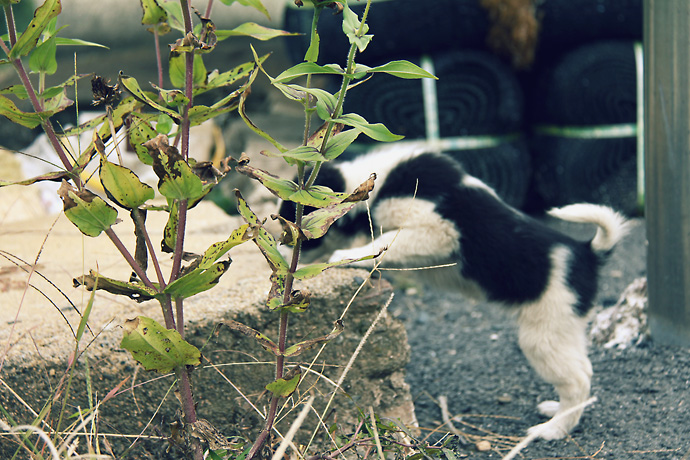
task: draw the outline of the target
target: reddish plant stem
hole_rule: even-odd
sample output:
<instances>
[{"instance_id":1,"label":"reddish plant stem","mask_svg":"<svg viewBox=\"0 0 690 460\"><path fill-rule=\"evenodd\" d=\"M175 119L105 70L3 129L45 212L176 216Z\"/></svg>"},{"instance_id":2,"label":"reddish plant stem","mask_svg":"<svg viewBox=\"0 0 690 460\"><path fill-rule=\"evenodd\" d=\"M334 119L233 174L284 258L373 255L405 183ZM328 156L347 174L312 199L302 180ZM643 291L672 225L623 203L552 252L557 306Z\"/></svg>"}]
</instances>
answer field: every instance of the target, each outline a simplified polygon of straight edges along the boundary
<instances>
[{"instance_id":1,"label":"reddish plant stem","mask_svg":"<svg viewBox=\"0 0 690 460\"><path fill-rule=\"evenodd\" d=\"M183 298L178 297L174 300L176 315L176 324L177 330L180 335L184 339L185 334L184 327L184 310L183 306L184 306Z\"/></svg>"},{"instance_id":2,"label":"reddish plant stem","mask_svg":"<svg viewBox=\"0 0 690 460\"><path fill-rule=\"evenodd\" d=\"M171 296L166 295L163 300L159 301L163 312L166 328L176 330L176 326L172 306Z\"/></svg>"},{"instance_id":3,"label":"reddish plant stem","mask_svg":"<svg viewBox=\"0 0 690 460\"><path fill-rule=\"evenodd\" d=\"M155 25L154 30L154 38L156 61L157 65L158 79L158 84L162 89L164 82L163 70L162 63L162 59L160 49L160 39L157 27Z\"/></svg>"},{"instance_id":4,"label":"reddish plant stem","mask_svg":"<svg viewBox=\"0 0 690 460\"><path fill-rule=\"evenodd\" d=\"M185 55L185 95L190 102L183 108L183 117L181 125L181 154L186 161L189 155L189 132L190 128L189 111L192 105L193 71L194 54L192 52ZM197 418L190 378L190 373L183 365L176 369L179 384L180 396L182 402L185 424L191 424L196 422ZM170 278L171 282L179 276L184 248L184 239L188 204L187 200L180 200L178 210L178 224L174 259ZM185 35L192 33L192 20L190 6L188 0L180 0L185 26ZM203 460L203 451L198 439L192 437L190 446L192 457L196 460ZM177 298L175 302L178 315L178 332L182 330L184 326L182 312L183 303Z\"/></svg>"},{"instance_id":5,"label":"reddish plant stem","mask_svg":"<svg viewBox=\"0 0 690 460\"><path fill-rule=\"evenodd\" d=\"M10 43L12 47L16 44L17 40L16 31L16 27L13 12L13 10L10 4L4 6L4 9L7 27L9 38Z\"/></svg>"},{"instance_id":6,"label":"reddish plant stem","mask_svg":"<svg viewBox=\"0 0 690 460\"><path fill-rule=\"evenodd\" d=\"M155 290L156 288L145 273L119 238L115 233L112 228L109 228L104 231L133 270L146 286Z\"/></svg>"},{"instance_id":7,"label":"reddish plant stem","mask_svg":"<svg viewBox=\"0 0 690 460\"><path fill-rule=\"evenodd\" d=\"M133 214L135 221L135 225L139 228L140 232L144 235L145 241L149 255L152 261L161 290L165 288L166 285L158 259L154 251L154 248L147 230L142 220L141 211L137 209Z\"/></svg>"}]
</instances>

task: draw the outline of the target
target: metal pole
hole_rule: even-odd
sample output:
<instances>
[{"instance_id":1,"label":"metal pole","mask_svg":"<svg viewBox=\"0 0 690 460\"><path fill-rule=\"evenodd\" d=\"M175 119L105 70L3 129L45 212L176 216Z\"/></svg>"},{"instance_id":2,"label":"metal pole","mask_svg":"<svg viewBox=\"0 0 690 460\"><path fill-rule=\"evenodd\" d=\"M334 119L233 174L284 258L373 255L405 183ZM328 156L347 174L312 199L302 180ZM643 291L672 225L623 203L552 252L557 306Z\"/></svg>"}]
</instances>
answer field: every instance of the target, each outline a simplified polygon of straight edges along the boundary
<instances>
[{"instance_id":1,"label":"metal pole","mask_svg":"<svg viewBox=\"0 0 690 460\"><path fill-rule=\"evenodd\" d=\"M648 245L648 273L649 319L653 339L660 343L690 346L690 0L644 0L644 14L645 134L645 204Z\"/></svg>"}]
</instances>

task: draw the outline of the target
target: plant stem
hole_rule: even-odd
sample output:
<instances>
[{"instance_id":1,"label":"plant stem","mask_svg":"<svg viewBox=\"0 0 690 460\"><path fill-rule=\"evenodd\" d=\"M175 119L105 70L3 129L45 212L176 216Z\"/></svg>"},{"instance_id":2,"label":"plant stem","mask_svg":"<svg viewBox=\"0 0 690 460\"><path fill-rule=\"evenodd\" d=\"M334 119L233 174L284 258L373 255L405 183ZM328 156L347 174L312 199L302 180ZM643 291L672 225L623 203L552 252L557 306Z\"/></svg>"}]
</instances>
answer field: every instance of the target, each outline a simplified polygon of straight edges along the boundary
<instances>
[{"instance_id":1,"label":"plant stem","mask_svg":"<svg viewBox=\"0 0 690 460\"><path fill-rule=\"evenodd\" d=\"M123 257L128 263L133 270L145 285L150 288L156 289L156 288L136 261L111 227L105 230L106 234L111 240Z\"/></svg>"},{"instance_id":2,"label":"plant stem","mask_svg":"<svg viewBox=\"0 0 690 460\"><path fill-rule=\"evenodd\" d=\"M157 26L154 26L154 39L156 60L157 66L158 82L158 86L163 89L164 81L161 52L160 51L160 38ZM159 96L162 98L162 95Z\"/></svg>"},{"instance_id":3,"label":"plant stem","mask_svg":"<svg viewBox=\"0 0 690 460\"><path fill-rule=\"evenodd\" d=\"M193 75L194 51L185 54L185 95L189 102L184 108L181 126L181 154L185 161L189 158L189 134L190 128L189 111L193 103ZM185 424L191 424L196 422L197 418L190 379L190 373L185 366L181 366L176 369L179 383L180 396L183 408ZM171 282L179 276L184 248L184 241L188 204L188 200L180 200L178 210L178 225L173 264L170 278ZM190 6L188 0L180 0L185 27L185 36L193 32ZM199 439L192 437L190 441L191 456L196 460L203 460L203 451ZM183 304L181 299L176 299L175 303L177 311L178 321L177 328L181 335L183 334Z\"/></svg>"},{"instance_id":4,"label":"plant stem","mask_svg":"<svg viewBox=\"0 0 690 460\"><path fill-rule=\"evenodd\" d=\"M135 209L132 214L134 218L134 223L138 230L144 237L147 249L150 257L152 261L161 290L166 286L162 271L152 243L150 237L142 219L141 209Z\"/></svg>"},{"instance_id":5,"label":"plant stem","mask_svg":"<svg viewBox=\"0 0 690 460\"><path fill-rule=\"evenodd\" d=\"M4 9L6 21L9 38L10 43L12 47L16 44L17 40L16 31L16 27L13 12L13 10L10 3L4 6Z\"/></svg>"}]
</instances>

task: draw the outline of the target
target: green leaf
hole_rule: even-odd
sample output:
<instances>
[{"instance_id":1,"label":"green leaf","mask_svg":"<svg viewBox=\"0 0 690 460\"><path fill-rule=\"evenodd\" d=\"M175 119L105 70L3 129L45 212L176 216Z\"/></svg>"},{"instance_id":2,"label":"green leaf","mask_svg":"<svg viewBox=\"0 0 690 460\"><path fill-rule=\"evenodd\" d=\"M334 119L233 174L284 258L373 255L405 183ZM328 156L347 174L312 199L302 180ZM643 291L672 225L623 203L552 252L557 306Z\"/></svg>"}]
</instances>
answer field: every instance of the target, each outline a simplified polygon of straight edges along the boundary
<instances>
[{"instance_id":1,"label":"green leaf","mask_svg":"<svg viewBox=\"0 0 690 460\"><path fill-rule=\"evenodd\" d=\"M169 61L169 76L171 83L174 87L181 88L185 87L186 62L185 53L175 55L171 55ZM194 54L193 65L193 82L194 86L204 85L206 79L207 71L203 61L202 55L198 54Z\"/></svg>"},{"instance_id":2,"label":"green leaf","mask_svg":"<svg viewBox=\"0 0 690 460\"><path fill-rule=\"evenodd\" d=\"M101 198L87 190L77 190L67 182L63 180L62 184L57 193L63 201L65 215L84 234L88 236L95 237L112 226L117 220L117 210L108 204Z\"/></svg>"},{"instance_id":3,"label":"green leaf","mask_svg":"<svg viewBox=\"0 0 690 460\"><path fill-rule=\"evenodd\" d=\"M74 286L78 287L82 285L89 291L93 291L94 289L101 290L117 295L124 295L138 302L154 299L159 294L157 290L146 286L140 282L125 282L105 277L92 270L89 275L84 275L73 280Z\"/></svg>"},{"instance_id":4,"label":"green leaf","mask_svg":"<svg viewBox=\"0 0 690 460\"><path fill-rule=\"evenodd\" d=\"M109 162L103 153L101 157L99 174L100 180L109 198L114 201L120 206L129 210L137 208L150 199L155 197L154 189L148 185L141 182L136 174L131 170L125 167Z\"/></svg>"},{"instance_id":5,"label":"green leaf","mask_svg":"<svg viewBox=\"0 0 690 460\"><path fill-rule=\"evenodd\" d=\"M310 44L305 54L304 61L313 63L317 62L319 54L320 42L320 36L317 30L314 30L310 39Z\"/></svg>"},{"instance_id":6,"label":"green leaf","mask_svg":"<svg viewBox=\"0 0 690 460\"><path fill-rule=\"evenodd\" d=\"M30 69L34 72L42 72L49 75L54 74L57 70L57 66L56 55L57 45L55 37L51 37L37 46L31 54L29 61Z\"/></svg>"},{"instance_id":7,"label":"green leaf","mask_svg":"<svg viewBox=\"0 0 690 460\"><path fill-rule=\"evenodd\" d=\"M366 73L386 73L400 78L407 79L432 78L438 81L437 77L414 64L408 61L400 60L396 60L387 63L383 65L368 69Z\"/></svg>"},{"instance_id":8,"label":"green leaf","mask_svg":"<svg viewBox=\"0 0 690 460\"><path fill-rule=\"evenodd\" d=\"M376 254L354 259L346 259L341 261L325 263L319 263L306 266L299 269L294 273L295 279L304 280L317 276L327 269L360 261L373 259L379 256L381 254Z\"/></svg>"},{"instance_id":9,"label":"green leaf","mask_svg":"<svg viewBox=\"0 0 690 460\"><path fill-rule=\"evenodd\" d=\"M169 206L169 216L163 231L163 239L161 243L162 251L166 253L172 253L175 251L179 218L179 206L178 201L172 200L172 202Z\"/></svg>"},{"instance_id":10,"label":"green leaf","mask_svg":"<svg viewBox=\"0 0 690 460\"><path fill-rule=\"evenodd\" d=\"M50 97L46 98L43 102L45 110L44 112L52 115L60 112L73 105L74 101L73 101L67 97L66 88L53 87L50 91L48 90L44 93L49 93Z\"/></svg>"},{"instance_id":11,"label":"green leaf","mask_svg":"<svg viewBox=\"0 0 690 460\"><path fill-rule=\"evenodd\" d=\"M12 181L0 180L0 187L10 185L31 185L37 182L45 181L60 182L64 179L69 179L73 178L73 173L66 171L56 171L40 175L32 178L19 181Z\"/></svg>"},{"instance_id":12,"label":"green leaf","mask_svg":"<svg viewBox=\"0 0 690 460\"><path fill-rule=\"evenodd\" d=\"M141 5L143 10L142 20L141 21L142 25L156 25L163 22L167 21L167 14L165 9L161 8L157 1L158 0L140 0Z\"/></svg>"},{"instance_id":13,"label":"green leaf","mask_svg":"<svg viewBox=\"0 0 690 460\"><path fill-rule=\"evenodd\" d=\"M175 280L164 288L163 293L171 295L174 298L187 298L210 289L217 284L220 278L227 270L231 261L222 261L213 264L207 269L201 268L197 268Z\"/></svg>"},{"instance_id":14,"label":"green leaf","mask_svg":"<svg viewBox=\"0 0 690 460\"><path fill-rule=\"evenodd\" d=\"M339 203L320 209L311 212L303 218L301 229L304 235L309 239L315 239L324 236L333 223L352 209L358 202L348 202L346 203Z\"/></svg>"},{"instance_id":15,"label":"green leaf","mask_svg":"<svg viewBox=\"0 0 690 460\"><path fill-rule=\"evenodd\" d=\"M194 105L190 110L188 114L191 126L196 126L202 124L202 123L219 115L234 110L238 108L238 103L234 103L226 106L216 107L209 107L199 104Z\"/></svg>"},{"instance_id":16,"label":"green leaf","mask_svg":"<svg viewBox=\"0 0 690 460\"><path fill-rule=\"evenodd\" d=\"M98 283L98 276L96 275L93 288L91 290L91 294L88 301L87 305L82 314L75 337L77 344L80 342L84 332L88 324L88 320L90 316L94 302Z\"/></svg>"},{"instance_id":17,"label":"green leaf","mask_svg":"<svg viewBox=\"0 0 690 460\"><path fill-rule=\"evenodd\" d=\"M198 366L201 362L201 353L197 348L184 340L176 330L167 329L152 319L138 315L137 319L127 320L123 326L125 333L120 346L130 352L134 358L138 362L147 370L155 370L161 373L167 373L178 367L185 366Z\"/></svg>"},{"instance_id":18,"label":"green leaf","mask_svg":"<svg viewBox=\"0 0 690 460\"><path fill-rule=\"evenodd\" d=\"M254 240L257 245L269 264L274 273L282 274L286 274L289 267L287 262L278 249L276 239L263 228L262 224L258 217L251 209L243 198L239 190L235 190L237 201L238 212L250 226L254 228L256 233Z\"/></svg>"},{"instance_id":19,"label":"green leaf","mask_svg":"<svg viewBox=\"0 0 690 460\"><path fill-rule=\"evenodd\" d=\"M348 195L345 193L335 192L329 188L324 186L313 186L306 190L298 190L294 193L288 196L287 200L303 204L303 205L317 208L321 208L340 202Z\"/></svg>"},{"instance_id":20,"label":"green leaf","mask_svg":"<svg viewBox=\"0 0 690 460\"><path fill-rule=\"evenodd\" d=\"M206 91L231 85L235 83L242 78L248 77L255 68L255 63L251 61L240 65L228 71L221 73L214 71L210 72L207 76L207 80L205 84L195 88L193 92L194 96L201 94ZM261 64L268 58L269 54L263 56L257 59L258 64Z\"/></svg>"},{"instance_id":21,"label":"green leaf","mask_svg":"<svg viewBox=\"0 0 690 460\"><path fill-rule=\"evenodd\" d=\"M324 157L328 160L333 160L342 154L357 138L361 132L357 129L351 129L337 134L330 138L323 153Z\"/></svg>"},{"instance_id":22,"label":"green leaf","mask_svg":"<svg viewBox=\"0 0 690 460\"><path fill-rule=\"evenodd\" d=\"M167 14L167 21L170 27L183 33L185 33L185 28L182 10L180 3L176 1L164 1L158 5L165 10Z\"/></svg>"},{"instance_id":23,"label":"green leaf","mask_svg":"<svg viewBox=\"0 0 690 460\"><path fill-rule=\"evenodd\" d=\"M265 388L276 396L288 397L294 393L300 381L301 377L301 373L296 373L296 375L285 378L280 378L266 385ZM299 366L296 368L299 369Z\"/></svg>"},{"instance_id":24,"label":"green leaf","mask_svg":"<svg viewBox=\"0 0 690 460\"><path fill-rule=\"evenodd\" d=\"M149 166L153 165L153 160L150 155L148 149L143 144L156 137L160 131L157 123L155 130L150 123L151 117L150 113L146 115L134 112L131 115L131 120L127 132L129 143L134 149L137 156L141 162ZM168 134L173 124L172 120L168 115L161 113L158 117L159 122L164 117L168 120L170 125L167 132L160 134Z\"/></svg>"},{"instance_id":25,"label":"green leaf","mask_svg":"<svg viewBox=\"0 0 690 460\"><path fill-rule=\"evenodd\" d=\"M301 76L319 74L344 75L345 73L342 68L335 66L321 66L312 62L302 62L284 71L271 81L274 83L284 83Z\"/></svg>"},{"instance_id":26,"label":"green leaf","mask_svg":"<svg viewBox=\"0 0 690 460\"><path fill-rule=\"evenodd\" d=\"M307 162L321 161L325 161L325 157L316 148L309 146L300 146L285 152L277 154L269 151L262 151L263 154L269 157L280 157L289 160L294 160L289 164L294 164L295 160Z\"/></svg>"},{"instance_id":27,"label":"green leaf","mask_svg":"<svg viewBox=\"0 0 690 460\"><path fill-rule=\"evenodd\" d=\"M9 55L9 59L14 60L27 55L35 48L40 37L48 26L53 18L56 18L61 11L61 4L60 0L47 0L35 10L33 18L26 29L17 40L16 44L12 48Z\"/></svg>"},{"instance_id":28,"label":"green leaf","mask_svg":"<svg viewBox=\"0 0 690 460\"><path fill-rule=\"evenodd\" d=\"M74 39L58 37L55 37L57 46L85 46L98 47L106 49L110 49L106 46L98 43L87 41L80 39Z\"/></svg>"},{"instance_id":29,"label":"green leaf","mask_svg":"<svg viewBox=\"0 0 690 460\"><path fill-rule=\"evenodd\" d=\"M198 268L206 269L208 268L231 249L255 237L255 233L249 225L246 224L233 231L228 239L224 241L215 243L208 248L203 255Z\"/></svg>"},{"instance_id":30,"label":"green leaf","mask_svg":"<svg viewBox=\"0 0 690 460\"><path fill-rule=\"evenodd\" d=\"M245 164L240 164L234 167L236 171L260 182L272 193L283 200L294 201L309 206L321 208L340 201L345 198L347 194L334 192L330 188L322 186L312 186L308 191L300 190L298 184L290 180L280 178L260 169L254 168Z\"/></svg>"},{"instance_id":31,"label":"green leaf","mask_svg":"<svg viewBox=\"0 0 690 460\"><path fill-rule=\"evenodd\" d=\"M345 3L343 11L343 19L342 28L350 43L356 45L360 53L364 51L373 37L373 35L365 35L369 28L367 24L361 24L357 15Z\"/></svg>"},{"instance_id":32,"label":"green leaf","mask_svg":"<svg viewBox=\"0 0 690 460\"><path fill-rule=\"evenodd\" d=\"M0 115L3 115L11 121L25 127L32 129L40 125L45 120L47 119L52 115L48 112L40 112L36 113L28 112L24 112L17 107L12 100L4 96L0 96Z\"/></svg>"},{"instance_id":33,"label":"green leaf","mask_svg":"<svg viewBox=\"0 0 690 460\"><path fill-rule=\"evenodd\" d=\"M174 123L173 121L167 114L161 113L158 117L156 124L155 131L156 133L168 135L172 131ZM154 134L151 138L156 136Z\"/></svg>"},{"instance_id":34,"label":"green leaf","mask_svg":"<svg viewBox=\"0 0 690 460\"><path fill-rule=\"evenodd\" d=\"M284 85L293 91L297 91L304 94L309 94L316 98L317 102L316 103L317 113L321 119L327 120L331 117L337 104L337 97L334 95L324 90L317 88L307 88L299 85L291 84L292 85Z\"/></svg>"},{"instance_id":35,"label":"green leaf","mask_svg":"<svg viewBox=\"0 0 690 460\"><path fill-rule=\"evenodd\" d=\"M189 104L189 99L184 95L183 91L177 89L173 90L167 90L163 89L152 83L151 82L151 86L158 91L160 97L164 101L166 105L171 106L183 106Z\"/></svg>"},{"instance_id":36,"label":"green leaf","mask_svg":"<svg viewBox=\"0 0 690 460\"><path fill-rule=\"evenodd\" d=\"M345 125L350 126L359 130L364 134L375 140L386 142L396 141L402 139L404 136L397 135L392 133L381 123L371 124L363 117L357 114L345 114L334 120L333 121L341 123Z\"/></svg>"},{"instance_id":37,"label":"green leaf","mask_svg":"<svg viewBox=\"0 0 690 460\"><path fill-rule=\"evenodd\" d=\"M265 15L270 20L270 15L260 0L222 0L220 1L226 5L232 5L236 1L242 5L247 6L254 8L258 11Z\"/></svg>"},{"instance_id":38,"label":"green leaf","mask_svg":"<svg viewBox=\"0 0 690 460\"><path fill-rule=\"evenodd\" d=\"M248 165L249 164L238 164L235 168L236 171L260 182L272 193L278 197L283 199L287 199L292 194L298 190L298 185L291 180L283 179L268 172Z\"/></svg>"},{"instance_id":39,"label":"green leaf","mask_svg":"<svg viewBox=\"0 0 690 460\"><path fill-rule=\"evenodd\" d=\"M158 111L165 113L175 120L180 121L181 119L180 114L162 105L150 98L146 92L142 90L138 82L132 77L127 76L121 73L119 77L119 84L125 89L137 100L150 107Z\"/></svg>"},{"instance_id":40,"label":"green leaf","mask_svg":"<svg viewBox=\"0 0 690 460\"><path fill-rule=\"evenodd\" d=\"M262 41L266 41L278 37L292 36L301 35L298 33L293 33L278 29L273 29L252 22L248 22L230 30L217 30L215 31L218 41L221 41L234 36L248 36Z\"/></svg>"},{"instance_id":41,"label":"green leaf","mask_svg":"<svg viewBox=\"0 0 690 460\"><path fill-rule=\"evenodd\" d=\"M167 198L177 200L193 200L202 196L204 192L203 184L201 180L193 171L189 164L184 160L175 147L168 145L168 140L166 135L158 135L157 137L145 143L144 146L148 148L150 156L153 160L153 167L154 171L159 178L158 187L159 192Z\"/></svg>"}]
</instances>

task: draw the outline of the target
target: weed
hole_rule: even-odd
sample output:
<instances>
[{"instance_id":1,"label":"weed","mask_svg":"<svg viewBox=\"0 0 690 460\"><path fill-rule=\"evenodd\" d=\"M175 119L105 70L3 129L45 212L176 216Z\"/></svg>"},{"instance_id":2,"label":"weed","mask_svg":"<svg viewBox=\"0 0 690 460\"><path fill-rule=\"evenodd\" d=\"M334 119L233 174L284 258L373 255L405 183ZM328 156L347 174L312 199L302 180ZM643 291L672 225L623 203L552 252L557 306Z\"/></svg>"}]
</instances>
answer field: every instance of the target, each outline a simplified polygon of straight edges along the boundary
<instances>
[{"instance_id":1,"label":"weed","mask_svg":"<svg viewBox=\"0 0 690 460\"><path fill-rule=\"evenodd\" d=\"M348 88L379 72L403 78L435 78L407 61L395 61L374 68L356 64L356 54L364 52L372 38L366 20L372 0L368 1L361 19L344 2L309 0L314 13L309 47L302 62L273 77L262 68L267 56L258 56L252 48L254 60L222 72L207 72L203 57L221 47L224 40L237 36L249 36L263 40L290 34L249 23L230 30L218 30L210 17L214 0L209 0L205 15L191 8L188 0L142 0L142 23L154 35L158 84L145 89L136 79L121 71L116 83L90 74L94 105L103 105L105 115L66 131L67 135L93 132L90 144L73 156L64 148L50 118L73 104L66 91L88 75L75 75L60 85L46 88L46 77L57 70L56 51L58 45L99 45L62 38L55 22L61 11L61 0L44 0L26 29L18 32L12 12L19 0L1 0L8 26L8 39L0 41L7 58L1 63L13 66L22 83L0 93L0 114L23 126L43 128L61 164L61 169L22 182L0 182L0 186L13 184L28 185L47 180L62 182L58 192L67 218L85 235L93 238L104 232L133 270L129 280L116 280L94 270L74 280L92 292L103 290L138 302L154 299L160 303L164 324L143 316L126 321L121 344L145 369L174 374L183 415L171 437L188 458L201 459L206 449L210 458L220 458L225 447L217 444L214 425L197 416L191 381L192 371L202 363L200 350L185 340L184 300L214 287L227 270L230 262L225 256L231 249L252 239L271 268L271 288L265 305L281 318L277 340L237 322L224 322L225 326L254 338L275 356L275 380L265 385L271 396L265 426L245 455L248 460L260 456L275 422L279 404L295 391L300 380L300 367L286 372L285 360L336 337L344 327L338 320L330 333L316 339L289 344L288 317L303 314L309 308L311 293L293 289L294 281L312 278L329 268L353 261L298 267L303 240L323 237L332 224L367 197L374 186L375 176L349 194L314 185L322 164L339 156L362 134L381 142L401 139L381 124L370 123L358 114L342 112ZM186 224L190 212L232 168L262 184L278 198L295 203L295 221L279 218L284 233L277 239L264 228L264 219L255 214L237 190L238 211L247 223L234 230L226 240L215 243L200 255L185 252ZM271 143L273 149L262 154L281 158L296 169L296 181L284 179L250 165L251 156L225 159L219 167L193 158L189 142L190 128L234 109L253 131ZM288 148L251 121L245 109L252 85L262 73L286 97L302 105L305 116L303 144ZM343 31L350 43L346 66L317 64L320 42L317 26L320 13L328 7L343 15ZM156 189L142 182L132 170L124 166L115 137L123 131L141 162L151 168L159 180ZM160 264L161 252L155 249L145 220L148 212L168 213L161 249L173 256L171 272L164 274ZM59 391L69 391L74 364L79 357L79 346L93 302L93 294L75 336L76 347ZM113 227L123 213L128 214L136 230L136 247L127 249ZM164 67L158 41L168 32L177 33L167 60L170 89L165 89ZM334 94L312 86L313 75L329 75L341 78L340 89ZM89 190L83 174L91 163L96 163L105 198ZM213 90L223 96L211 105L195 104L195 97ZM62 444L45 442L54 457L71 448L69 436ZM79 433L97 414L98 405L93 405L84 413L89 415L72 429ZM373 438L382 456L383 427L373 423ZM266 15L267 11L260 0L238 0ZM279 242L293 247L288 261L278 250ZM32 110L22 110L9 96L29 103ZM25 435L21 442L36 455L40 453ZM162 206L153 201L157 193L166 199ZM37 75L38 84L30 79L29 70ZM49 409L49 405L37 417L37 424ZM220 0L223 5L232 5L236 0ZM62 417L57 422L56 432L61 431ZM317 209L305 215L305 207ZM349 446L362 444L353 438Z\"/></svg>"}]
</instances>

